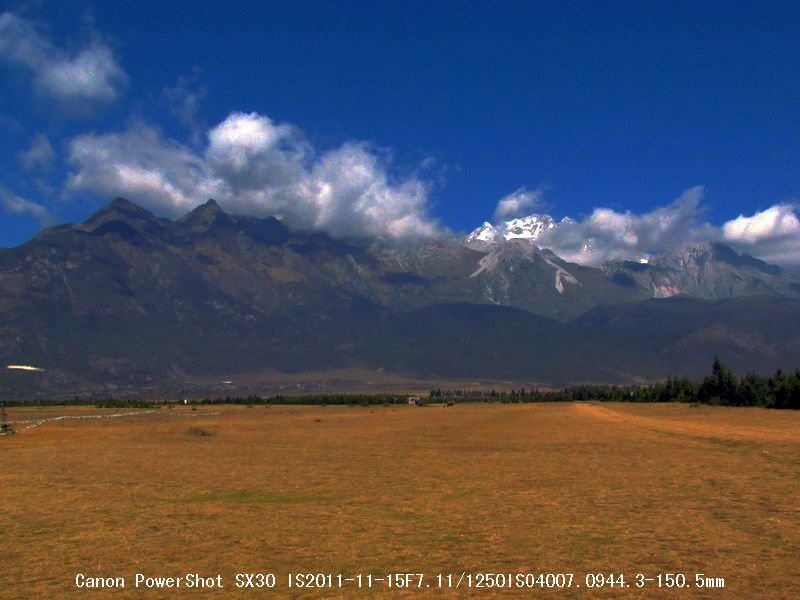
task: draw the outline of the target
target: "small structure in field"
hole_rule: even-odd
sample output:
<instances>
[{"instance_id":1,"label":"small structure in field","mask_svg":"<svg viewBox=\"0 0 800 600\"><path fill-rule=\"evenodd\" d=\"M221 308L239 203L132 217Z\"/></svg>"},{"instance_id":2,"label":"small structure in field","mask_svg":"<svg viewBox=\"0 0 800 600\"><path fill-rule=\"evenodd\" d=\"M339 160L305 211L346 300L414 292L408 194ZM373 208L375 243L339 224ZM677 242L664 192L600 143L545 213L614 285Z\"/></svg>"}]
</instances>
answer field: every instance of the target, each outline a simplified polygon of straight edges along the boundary
<instances>
[{"instance_id":1,"label":"small structure in field","mask_svg":"<svg viewBox=\"0 0 800 600\"><path fill-rule=\"evenodd\" d=\"M408 399L408 403L409 405L418 406L423 406L424 404L423 400L418 396L409 396Z\"/></svg>"},{"instance_id":2,"label":"small structure in field","mask_svg":"<svg viewBox=\"0 0 800 600\"><path fill-rule=\"evenodd\" d=\"M0 405L0 435L10 433L12 432L9 421L8 420L8 416L4 405Z\"/></svg>"}]
</instances>

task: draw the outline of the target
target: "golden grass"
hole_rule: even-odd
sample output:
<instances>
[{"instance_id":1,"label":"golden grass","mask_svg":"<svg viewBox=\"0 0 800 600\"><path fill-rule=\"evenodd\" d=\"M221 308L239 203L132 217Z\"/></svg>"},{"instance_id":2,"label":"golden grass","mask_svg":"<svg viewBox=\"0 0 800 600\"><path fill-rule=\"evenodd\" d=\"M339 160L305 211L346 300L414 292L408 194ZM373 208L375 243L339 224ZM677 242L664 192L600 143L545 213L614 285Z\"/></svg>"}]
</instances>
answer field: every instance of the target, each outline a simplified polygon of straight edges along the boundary
<instances>
[{"instance_id":1,"label":"golden grass","mask_svg":"<svg viewBox=\"0 0 800 600\"><path fill-rule=\"evenodd\" d=\"M631 584L635 573L698 573L725 578L725 590L577 590L542 592L552 598L797 598L800 579L800 413L671 405L544 404L540 405L459 405L455 407L199 407L195 413L221 410L220 415L190 418L189 408L164 409L127 418L58 421L0 440L1 598L55 598L85 595L73 585L75 573L133 578L134 572L165 576L194 572L224 576L226 597L262 597L265 593L236 591L232 577L237 571L278 573L278 586L271 597L290 597L285 585L288 572L365 573L572 572L582 584L584 572L626 573ZM191 590L152 593L128 589L121 592L94 592L91 597L213 597L220 593ZM94 408L14 409L8 410L12 419L105 412ZM303 597L405 597L404 593L348 589ZM453 597L461 592L422 592L421 597ZM504 591L499 596L519 597L522 591Z\"/></svg>"}]
</instances>

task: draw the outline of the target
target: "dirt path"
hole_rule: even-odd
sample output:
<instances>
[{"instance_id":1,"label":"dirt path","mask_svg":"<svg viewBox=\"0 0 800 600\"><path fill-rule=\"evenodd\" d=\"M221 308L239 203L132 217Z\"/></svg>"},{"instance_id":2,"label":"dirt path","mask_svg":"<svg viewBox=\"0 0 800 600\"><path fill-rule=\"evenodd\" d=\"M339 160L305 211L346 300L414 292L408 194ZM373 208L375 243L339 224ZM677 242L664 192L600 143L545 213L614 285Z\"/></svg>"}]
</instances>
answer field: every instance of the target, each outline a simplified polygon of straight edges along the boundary
<instances>
[{"instance_id":1,"label":"dirt path","mask_svg":"<svg viewBox=\"0 0 800 600\"><path fill-rule=\"evenodd\" d=\"M593 403L574 403L573 408L583 415L589 415L596 419L624 425L629 425L660 432L684 435L697 438L725 439L735 441L770 442L800 444L800 431L796 414L790 412L776 413L786 417L784 423L776 423L774 419L763 424L758 418L746 424L725 422L720 417L719 410L738 410L714 408L715 412L699 410L697 414L688 416L684 413L671 415L667 408L662 416L646 416L635 413L642 408L638 406L624 407L616 405L612 408Z\"/></svg>"}]
</instances>

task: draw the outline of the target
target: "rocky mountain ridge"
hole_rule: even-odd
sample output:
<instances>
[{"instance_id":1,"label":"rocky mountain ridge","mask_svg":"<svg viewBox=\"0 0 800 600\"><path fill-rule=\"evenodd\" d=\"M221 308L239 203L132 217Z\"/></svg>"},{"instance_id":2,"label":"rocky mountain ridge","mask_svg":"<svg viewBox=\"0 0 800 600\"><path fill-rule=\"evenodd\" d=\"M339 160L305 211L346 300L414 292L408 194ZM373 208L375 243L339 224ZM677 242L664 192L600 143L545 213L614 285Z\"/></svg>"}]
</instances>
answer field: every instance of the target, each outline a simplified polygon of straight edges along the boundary
<instances>
[{"instance_id":1,"label":"rocky mountain ridge","mask_svg":"<svg viewBox=\"0 0 800 600\"><path fill-rule=\"evenodd\" d=\"M675 296L686 299L693 310L712 310L710 301L762 298L754 305L765 308L775 302L796 302L800 292L797 278L774 266L715 244L663 253L646 264L617 261L595 268L569 263L525 237L499 241L481 249L457 239L431 241L408 247L381 247L333 239L324 234L292 232L278 220L230 215L212 200L176 221L160 218L125 199L117 199L82 223L50 227L22 246L0 250L0 361L46 368L48 386L79 386L108 382L136 386L188 373L235 373L265 369L294 372L353 366L421 373L430 371L407 336L412 334L433 348L442 346L429 337L448 323L463 329L440 334L449 346L463 348L437 361L440 376L464 371L463 365L477 366L476 377L509 376L508 363L521 375L563 381L572 369L575 378L628 380L659 375L659 362L636 354L650 326L646 319L638 334L626 329L618 347L604 352L626 364L611 365L589 358L608 332L606 325L581 320L599 310L634 310L640 303ZM709 338L722 349L738 348L740 366L762 367L792 354L792 326L773 338L765 339L753 323L745 336L724 324ZM741 339L753 340L760 353L742 352ZM533 342L558 335L559 344ZM547 361L536 360L534 356L552 349ZM510 351L517 353L515 360L498 361ZM467 324L463 315L473 315L478 322ZM480 344L464 343L469 334ZM482 306L477 312L462 306Z\"/></svg>"}]
</instances>

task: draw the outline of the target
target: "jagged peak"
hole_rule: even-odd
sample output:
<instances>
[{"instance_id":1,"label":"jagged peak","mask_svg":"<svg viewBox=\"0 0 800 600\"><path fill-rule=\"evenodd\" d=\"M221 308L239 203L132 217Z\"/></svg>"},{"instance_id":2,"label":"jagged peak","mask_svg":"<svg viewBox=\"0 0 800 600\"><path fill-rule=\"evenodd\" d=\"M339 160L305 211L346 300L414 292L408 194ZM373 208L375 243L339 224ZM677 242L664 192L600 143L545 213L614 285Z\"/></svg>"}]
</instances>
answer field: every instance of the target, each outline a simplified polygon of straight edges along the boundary
<instances>
[{"instance_id":1,"label":"jagged peak","mask_svg":"<svg viewBox=\"0 0 800 600\"><path fill-rule=\"evenodd\" d=\"M712 242L710 245L715 258L736 266L745 266L757 269L771 275L779 275L783 273L783 269L776 265L772 265L768 263L743 252L738 252L730 246L721 242Z\"/></svg>"},{"instance_id":2,"label":"jagged peak","mask_svg":"<svg viewBox=\"0 0 800 600\"><path fill-rule=\"evenodd\" d=\"M195 229L199 228L205 229L215 224L228 224L234 221L215 200L209 199L204 203L199 205L179 220L179 224Z\"/></svg>"},{"instance_id":3,"label":"jagged peak","mask_svg":"<svg viewBox=\"0 0 800 600\"><path fill-rule=\"evenodd\" d=\"M203 204L198 207L207 210L212 210L216 212L220 212L225 213L224 209L219 205L214 198L209 199Z\"/></svg>"},{"instance_id":4,"label":"jagged peak","mask_svg":"<svg viewBox=\"0 0 800 600\"><path fill-rule=\"evenodd\" d=\"M132 218L141 219L149 221L155 221L156 217L151 212L132 202L122 197L116 197L105 206L88 218L83 224L90 226L109 219L110 218Z\"/></svg>"},{"instance_id":5,"label":"jagged peak","mask_svg":"<svg viewBox=\"0 0 800 600\"><path fill-rule=\"evenodd\" d=\"M227 215L224 209L213 199L209 199L204 203L199 205L185 215L181 220L183 221L188 220L194 216L205 215Z\"/></svg>"},{"instance_id":6,"label":"jagged peak","mask_svg":"<svg viewBox=\"0 0 800 600\"><path fill-rule=\"evenodd\" d=\"M484 221L484 223L469 234L466 238L467 243L476 242L492 242L497 241L498 233L495 227L487 221Z\"/></svg>"}]
</instances>

